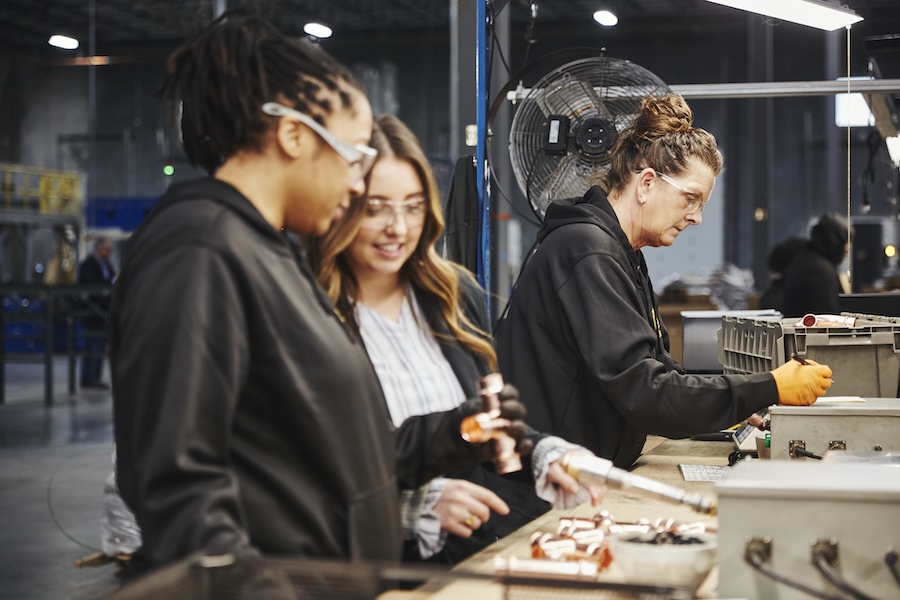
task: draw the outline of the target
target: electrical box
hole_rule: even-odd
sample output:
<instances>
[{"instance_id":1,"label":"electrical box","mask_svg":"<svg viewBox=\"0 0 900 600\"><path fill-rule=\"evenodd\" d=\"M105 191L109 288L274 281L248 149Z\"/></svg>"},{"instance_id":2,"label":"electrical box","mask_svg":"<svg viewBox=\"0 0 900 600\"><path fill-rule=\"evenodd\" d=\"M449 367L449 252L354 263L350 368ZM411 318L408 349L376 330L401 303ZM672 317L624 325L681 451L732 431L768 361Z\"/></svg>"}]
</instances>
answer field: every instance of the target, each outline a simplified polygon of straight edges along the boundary
<instances>
[{"instance_id":1,"label":"electrical box","mask_svg":"<svg viewBox=\"0 0 900 600\"><path fill-rule=\"evenodd\" d=\"M900 468L890 464L864 464L849 462L750 460L738 462L725 478L716 482L719 505L719 582L718 597L754 600L807 600L811 595L775 579L779 576L822 593L843 598L845 593L816 565L815 556L819 556L837 577L839 582L873 598L900 598L899 563L888 564L900 549ZM768 574L754 567L745 559L748 555L758 559Z\"/></svg>"},{"instance_id":2,"label":"electrical box","mask_svg":"<svg viewBox=\"0 0 900 600\"><path fill-rule=\"evenodd\" d=\"M840 399L826 397L811 406L791 406L779 405L769 407L771 435L771 459L806 459L806 451L822 457L829 450L864 451L900 451L900 398L864 398L862 402L829 402Z\"/></svg>"}]
</instances>

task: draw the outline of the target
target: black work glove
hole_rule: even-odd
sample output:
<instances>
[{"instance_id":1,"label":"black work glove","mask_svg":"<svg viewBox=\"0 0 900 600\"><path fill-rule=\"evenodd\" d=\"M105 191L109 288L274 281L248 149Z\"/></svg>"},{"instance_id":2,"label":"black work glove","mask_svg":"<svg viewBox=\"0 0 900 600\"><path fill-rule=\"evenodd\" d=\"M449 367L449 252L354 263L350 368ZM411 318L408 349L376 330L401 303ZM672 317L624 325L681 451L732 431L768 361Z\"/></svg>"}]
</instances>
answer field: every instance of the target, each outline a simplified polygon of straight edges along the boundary
<instances>
[{"instance_id":1,"label":"black work glove","mask_svg":"<svg viewBox=\"0 0 900 600\"><path fill-rule=\"evenodd\" d=\"M473 461L481 462L493 461L496 455L494 440L483 443L468 443L461 436L461 423L467 418L482 412L483 401L479 398L473 398L448 411L411 417L403 422L394 432L396 456L396 474L401 489L415 489L434 478L445 474L455 468ZM516 442L516 449L522 457L532 452L534 442L524 436L528 429L523 420L526 408L519 402L517 389L508 383L498 395L500 410L496 417L508 420L509 424L504 428Z\"/></svg>"},{"instance_id":2,"label":"black work glove","mask_svg":"<svg viewBox=\"0 0 900 600\"><path fill-rule=\"evenodd\" d=\"M509 421L508 425L503 428L504 433L516 441L515 449L522 457L530 454L533 449L534 442L526 436L528 428L524 420L527 411L524 405L520 402L517 388L507 382L498 395L500 402L499 415L490 415L494 419L501 419ZM464 419L483 412L483 399L475 398L466 401L460 408L460 412L464 415ZM482 448L480 454L483 460L491 460L495 457L496 449L496 440L481 444Z\"/></svg>"}]
</instances>

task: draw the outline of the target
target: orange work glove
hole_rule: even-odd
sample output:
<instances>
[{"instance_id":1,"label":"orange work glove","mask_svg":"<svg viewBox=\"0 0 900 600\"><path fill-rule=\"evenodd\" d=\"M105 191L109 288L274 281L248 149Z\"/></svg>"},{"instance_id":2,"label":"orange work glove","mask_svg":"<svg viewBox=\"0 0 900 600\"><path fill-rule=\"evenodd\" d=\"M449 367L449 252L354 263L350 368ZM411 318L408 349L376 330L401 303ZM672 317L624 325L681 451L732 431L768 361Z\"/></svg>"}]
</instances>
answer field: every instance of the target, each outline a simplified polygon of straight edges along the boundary
<instances>
[{"instance_id":1,"label":"orange work glove","mask_svg":"<svg viewBox=\"0 0 900 600\"><path fill-rule=\"evenodd\" d=\"M828 366L809 361L803 364L795 360L788 360L786 363L771 371L775 379L778 392L778 404L793 405L812 405L818 397L822 396L831 385L832 370Z\"/></svg>"}]
</instances>

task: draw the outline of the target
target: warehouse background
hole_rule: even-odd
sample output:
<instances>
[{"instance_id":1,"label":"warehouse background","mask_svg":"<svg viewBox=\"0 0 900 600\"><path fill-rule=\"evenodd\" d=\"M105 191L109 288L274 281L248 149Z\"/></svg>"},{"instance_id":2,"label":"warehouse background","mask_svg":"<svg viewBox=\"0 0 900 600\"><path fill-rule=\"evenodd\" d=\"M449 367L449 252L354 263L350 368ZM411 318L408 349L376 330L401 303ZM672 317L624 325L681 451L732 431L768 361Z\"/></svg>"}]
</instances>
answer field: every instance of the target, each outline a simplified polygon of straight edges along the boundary
<instances>
[{"instance_id":1,"label":"warehouse background","mask_svg":"<svg viewBox=\"0 0 900 600\"><path fill-rule=\"evenodd\" d=\"M0 281L41 281L60 239L74 239L80 255L94 230L122 231L122 240L171 182L198 174L185 161L176 135L154 95L166 54L195 29L225 8L245 5L269 15L284 31L301 36L303 23L313 20L332 26L335 36L320 43L352 68L366 86L376 111L396 113L418 133L445 187L456 158L475 151L465 145L465 124L474 123L474 2L429 0L244 0L47 0L6 0L0 10L0 162L77 172L81 178L84 218L69 231L52 236L20 222L2 229ZM852 214L875 224L871 230L882 237L875 250L896 239L898 169L891 163L882 137L895 128L900 89L883 95L890 112L880 125L843 130L834 124L834 96L692 100L697 124L717 135L727 166L700 228L691 228L673 248L647 252L653 277L664 284L677 278L708 274L726 265L750 272L750 285L761 291L767 280L765 261L769 247L789 236L807 233L809 223L826 210L846 213L849 193ZM697 0L560 0L530 3L514 0L489 3L489 29L497 38L492 57L494 92L529 61L561 49L605 47L611 57L627 59L653 72L669 85L781 81L831 81L848 75L846 31L829 32L777 21ZM854 77L900 78L900 7L895 0L854 0L845 3L866 19L851 29L849 74ZM533 238L533 216L513 181L494 194L494 212L510 219L495 236L493 292L503 299ZM895 264L877 252L865 256L856 287L890 284ZM46 45L49 33L65 33L82 41L79 49L67 52ZM614 11L621 19L615 28L600 27L590 16L598 7Z\"/></svg>"}]
</instances>

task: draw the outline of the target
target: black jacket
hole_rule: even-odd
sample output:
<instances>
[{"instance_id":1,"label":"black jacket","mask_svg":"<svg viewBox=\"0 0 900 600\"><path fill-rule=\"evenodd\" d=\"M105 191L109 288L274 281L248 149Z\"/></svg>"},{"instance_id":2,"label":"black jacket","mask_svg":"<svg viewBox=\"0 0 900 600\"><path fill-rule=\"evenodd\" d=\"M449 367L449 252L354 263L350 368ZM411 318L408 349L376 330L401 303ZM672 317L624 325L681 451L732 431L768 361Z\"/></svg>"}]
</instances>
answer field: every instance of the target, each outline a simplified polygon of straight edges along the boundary
<instances>
[{"instance_id":1,"label":"black jacket","mask_svg":"<svg viewBox=\"0 0 900 600\"><path fill-rule=\"evenodd\" d=\"M108 262L106 263L107 269L106 274L109 276L105 276L101 263L92 252L83 262L80 267L78 280L79 284L90 285L111 283L115 277L116 272L112 264Z\"/></svg>"},{"instance_id":2,"label":"black jacket","mask_svg":"<svg viewBox=\"0 0 900 600\"><path fill-rule=\"evenodd\" d=\"M642 254L633 250L604 194L596 186L574 204L551 204L538 238L541 244L524 268L511 299L508 314L498 326L497 339L499 364L504 377L519 388L532 427L585 446L621 468L628 468L640 454L647 434L679 438L728 427L778 400L774 378L770 373L711 377L686 375L667 351L666 337Z\"/></svg>"},{"instance_id":3,"label":"black jacket","mask_svg":"<svg viewBox=\"0 0 900 600\"><path fill-rule=\"evenodd\" d=\"M393 435L380 386L363 348L336 316L331 303L294 247L268 224L246 198L228 184L210 178L174 185L131 238L128 254L113 293L111 355L118 484L123 498L134 511L144 540L129 569L133 573L196 553L297 555L382 560L399 559L402 541L397 485L417 486L471 457L474 449L459 438L460 410L412 420Z\"/></svg>"},{"instance_id":4,"label":"black jacket","mask_svg":"<svg viewBox=\"0 0 900 600\"><path fill-rule=\"evenodd\" d=\"M79 285L107 285L112 283L116 274L116 270L110 262L106 263L107 269L105 275L100 260L92 253L80 264L78 281ZM91 294L84 298L81 307L84 311L83 323L91 329L99 329L105 327L110 303L108 292L101 294Z\"/></svg>"},{"instance_id":5,"label":"black jacket","mask_svg":"<svg viewBox=\"0 0 900 600\"><path fill-rule=\"evenodd\" d=\"M784 299L783 312L786 317L801 317L807 313L826 314L839 314L839 298L842 288L836 268L845 257L848 232L845 220L825 214L812 229L809 241L804 249L788 266L784 275Z\"/></svg>"},{"instance_id":6,"label":"black jacket","mask_svg":"<svg viewBox=\"0 0 900 600\"><path fill-rule=\"evenodd\" d=\"M437 562L457 563L479 550L516 530L549 510L550 504L537 497L531 472L530 456L524 456L522 471L502 476L497 474L490 463L470 463L457 468L446 475L451 478L468 480L492 491L502 498L510 508L510 513L506 515L492 513L490 519L466 539L450 534L443 550L430 560ZM418 288L414 288L417 300L446 358L460 383L467 399L478 396L477 380L491 371L486 360L455 340L452 336L436 301ZM483 331L490 331L483 289L468 277L460 275L460 300L465 314L469 320ZM417 544L409 544L406 554L409 559L418 556ZM535 444L547 435L531 431L529 435Z\"/></svg>"}]
</instances>

